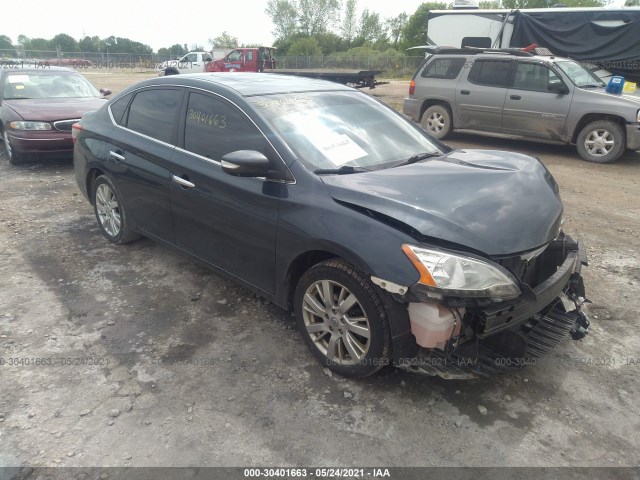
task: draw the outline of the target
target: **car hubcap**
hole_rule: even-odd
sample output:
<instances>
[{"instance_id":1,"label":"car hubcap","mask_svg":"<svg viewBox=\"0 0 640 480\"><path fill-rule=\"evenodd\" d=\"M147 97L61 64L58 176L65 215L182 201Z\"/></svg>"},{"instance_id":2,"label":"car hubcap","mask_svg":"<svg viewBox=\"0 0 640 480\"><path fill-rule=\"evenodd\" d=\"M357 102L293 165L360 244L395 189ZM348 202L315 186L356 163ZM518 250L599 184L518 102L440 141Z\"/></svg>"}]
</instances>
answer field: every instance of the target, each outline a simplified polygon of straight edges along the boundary
<instances>
[{"instance_id":1,"label":"car hubcap","mask_svg":"<svg viewBox=\"0 0 640 480\"><path fill-rule=\"evenodd\" d=\"M117 236L120 231L121 221L120 209L115 195L109 186L105 184L100 184L96 191L96 208L101 225L108 234L113 237Z\"/></svg>"},{"instance_id":2,"label":"car hubcap","mask_svg":"<svg viewBox=\"0 0 640 480\"><path fill-rule=\"evenodd\" d=\"M435 133L439 133L443 131L445 127L445 120L443 115L434 111L428 118L427 122L428 130Z\"/></svg>"},{"instance_id":3,"label":"car hubcap","mask_svg":"<svg viewBox=\"0 0 640 480\"><path fill-rule=\"evenodd\" d=\"M330 362L343 365L354 364L362 360L369 350L371 335L368 319L356 296L345 287L335 282L327 280L322 280L312 284L305 292L303 303L303 315L304 323L308 333L315 344Z\"/></svg>"},{"instance_id":4,"label":"car hubcap","mask_svg":"<svg viewBox=\"0 0 640 480\"><path fill-rule=\"evenodd\" d=\"M3 137L7 154L9 158L12 158L13 155L12 148L9 141L8 135L5 130Z\"/></svg>"},{"instance_id":5,"label":"car hubcap","mask_svg":"<svg viewBox=\"0 0 640 480\"><path fill-rule=\"evenodd\" d=\"M597 129L589 133L586 137L584 145L587 152L591 155L599 157L607 155L615 145L614 137L608 130L602 129Z\"/></svg>"}]
</instances>

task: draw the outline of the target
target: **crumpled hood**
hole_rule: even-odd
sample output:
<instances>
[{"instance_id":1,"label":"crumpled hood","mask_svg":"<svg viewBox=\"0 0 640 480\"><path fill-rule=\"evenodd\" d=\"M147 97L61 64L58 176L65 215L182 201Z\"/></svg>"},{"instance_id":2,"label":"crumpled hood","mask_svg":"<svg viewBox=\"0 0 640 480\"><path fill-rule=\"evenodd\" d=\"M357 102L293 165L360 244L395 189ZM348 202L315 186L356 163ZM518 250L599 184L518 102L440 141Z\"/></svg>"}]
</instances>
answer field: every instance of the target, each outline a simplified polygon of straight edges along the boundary
<instances>
[{"instance_id":1,"label":"crumpled hood","mask_svg":"<svg viewBox=\"0 0 640 480\"><path fill-rule=\"evenodd\" d=\"M33 99L5 100L4 103L9 106L19 115L25 120L34 121L47 121L49 122L61 120L81 118L84 113L96 110L105 104L106 100L101 98L48 98L46 99Z\"/></svg>"},{"instance_id":2,"label":"crumpled hood","mask_svg":"<svg viewBox=\"0 0 640 480\"><path fill-rule=\"evenodd\" d=\"M509 152L473 150L459 150L439 159L429 159L415 164L383 170L345 175L326 175L321 177L335 200L394 218L427 236L464 246L492 256L508 255L534 249L552 240L559 232L563 207L557 191L557 184L549 172L538 160L528 156Z\"/></svg>"}]
</instances>

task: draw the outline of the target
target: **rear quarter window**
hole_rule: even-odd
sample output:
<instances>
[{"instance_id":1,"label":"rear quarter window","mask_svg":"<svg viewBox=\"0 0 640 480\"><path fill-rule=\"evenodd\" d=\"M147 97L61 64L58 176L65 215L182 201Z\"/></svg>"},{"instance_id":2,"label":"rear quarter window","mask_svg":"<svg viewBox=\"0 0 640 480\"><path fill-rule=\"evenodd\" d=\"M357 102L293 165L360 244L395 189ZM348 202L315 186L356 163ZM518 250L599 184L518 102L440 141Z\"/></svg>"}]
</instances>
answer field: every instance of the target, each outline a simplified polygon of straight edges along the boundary
<instances>
[{"instance_id":1,"label":"rear quarter window","mask_svg":"<svg viewBox=\"0 0 640 480\"><path fill-rule=\"evenodd\" d=\"M427 64L423 71L421 76L424 78L445 79L455 79L459 74L467 59L463 57L456 57L454 58L436 58Z\"/></svg>"},{"instance_id":2,"label":"rear quarter window","mask_svg":"<svg viewBox=\"0 0 640 480\"><path fill-rule=\"evenodd\" d=\"M116 124L123 125L124 123L123 117L132 96L132 94L127 94L113 102L109 106L111 113Z\"/></svg>"}]
</instances>

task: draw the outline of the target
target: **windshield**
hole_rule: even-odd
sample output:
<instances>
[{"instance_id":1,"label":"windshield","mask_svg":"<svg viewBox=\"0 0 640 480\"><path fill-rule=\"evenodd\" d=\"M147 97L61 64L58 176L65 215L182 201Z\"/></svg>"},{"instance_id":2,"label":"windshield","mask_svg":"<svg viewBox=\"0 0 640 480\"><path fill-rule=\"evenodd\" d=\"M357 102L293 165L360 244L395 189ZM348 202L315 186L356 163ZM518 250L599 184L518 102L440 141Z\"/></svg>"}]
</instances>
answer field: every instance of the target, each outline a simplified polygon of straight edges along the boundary
<instances>
[{"instance_id":1,"label":"windshield","mask_svg":"<svg viewBox=\"0 0 640 480\"><path fill-rule=\"evenodd\" d=\"M93 98L101 96L93 85L80 74L63 72L17 72L9 74L5 77L3 88L3 95L5 100L24 99L65 98Z\"/></svg>"},{"instance_id":2,"label":"windshield","mask_svg":"<svg viewBox=\"0 0 640 480\"><path fill-rule=\"evenodd\" d=\"M311 170L334 169L345 166L377 169L392 166L417 154L427 153L440 154L444 152L423 131L365 94L358 92L316 92L275 95L249 98L249 102L273 127L305 166Z\"/></svg>"},{"instance_id":3,"label":"windshield","mask_svg":"<svg viewBox=\"0 0 640 480\"><path fill-rule=\"evenodd\" d=\"M596 86L604 86L604 82L596 75L576 62L567 60L557 61L555 63L564 73L577 87Z\"/></svg>"}]
</instances>

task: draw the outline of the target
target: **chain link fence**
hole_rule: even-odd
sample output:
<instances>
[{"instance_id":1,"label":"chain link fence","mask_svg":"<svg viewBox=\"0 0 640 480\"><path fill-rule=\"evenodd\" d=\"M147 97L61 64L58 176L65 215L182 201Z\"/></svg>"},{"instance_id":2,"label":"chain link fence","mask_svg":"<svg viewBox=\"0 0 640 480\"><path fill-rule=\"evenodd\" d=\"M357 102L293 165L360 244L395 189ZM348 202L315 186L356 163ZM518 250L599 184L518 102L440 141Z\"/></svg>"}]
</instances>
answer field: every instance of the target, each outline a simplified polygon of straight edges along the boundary
<instances>
[{"instance_id":1,"label":"chain link fence","mask_svg":"<svg viewBox=\"0 0 640 480\"><path fill-rule=\"evenodd\" d=\"M154 54L127 54L104 52L74 52L0 50L0 67L8 68L21 65L50 66L63 66L82 71L102 70L111 71L132 71L141 72L152 71L161 63L168 60L180 58L175 56ZM358 56L350 56L341 52L328 55L318 56L290 56L276 57L276 69L317 70L384 70L386 73L399 76L412 74L423 59L423 56L406 56L399 52L394 55Z\"/></svg>"}]
</instances>

